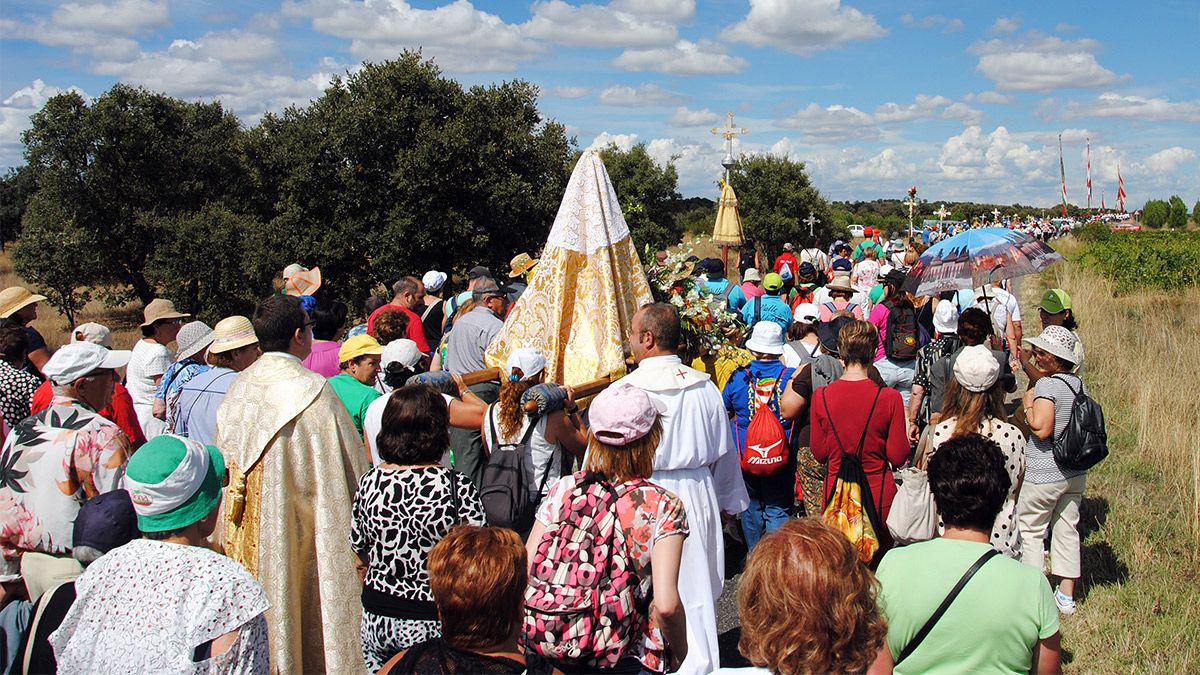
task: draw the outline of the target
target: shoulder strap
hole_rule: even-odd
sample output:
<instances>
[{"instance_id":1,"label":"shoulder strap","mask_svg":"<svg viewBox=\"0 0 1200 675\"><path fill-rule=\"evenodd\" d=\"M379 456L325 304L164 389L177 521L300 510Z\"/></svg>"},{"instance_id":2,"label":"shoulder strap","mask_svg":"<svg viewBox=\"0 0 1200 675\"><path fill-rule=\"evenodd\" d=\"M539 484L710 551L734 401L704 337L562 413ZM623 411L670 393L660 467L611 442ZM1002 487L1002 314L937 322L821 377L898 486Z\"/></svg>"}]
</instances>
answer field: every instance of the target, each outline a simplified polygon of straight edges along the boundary
<instances>
[{"instance_id":1,"label":"shoulder strap","mask_svg":"<svg viewBox=\"0 0 1200 675\"><path fill-rule=\"evenodd\" d=\"M868 415L864 429L856 450L859 455L865 442L865 438L868 432L871 419L883 387L878 387L877 391ZM836 426L831 423L830 427L843 455L847 453L837 431ZM822 396L827 418L832 419L829 409L827 399L827 390L823 389Z\"/></svg>"},{"instance_id":2,"label":"shoulder strap","mask_svg":"<svg viewBox=\"0 0 1200 675\"><path fill-rule=\"evenodd\" d=\"M449 475L449 483L451 495L452 511L453 518L456 525L462 523L460 500L458 492L458 480L457 471L453 469L448 469Z\"/></svg>"},{"instance_id":3,"label":"shoulder strap","mask_svg":"<svg viewBox=\"0 0 1200 675\"><path fill-rule=\"evenodd\" d=\"M440 301L427 306L425 310L420 317L422 322L424 322L432 310L440 304L444 303L444 301Z\"/></svg>"},{"instance_id":4,"label":"shoulder strap","mask_svg":"<svg viewBox=\"0 0 1200 675\"><path fill-rule=\"evenodd\" d=\"M1057 374L1050 376L1050 379L1055 379L1064 383L1065 386L1072 392L1073 396L1077 398L1082 392L1082 386L1078 392L1070 384L1066 379L1060 376L1062 374Z\"/></svg>"},{"instance_id":5,"label":"shoulder strap","mask_svg":"<svg viewBox=\"0 0 1200 675\"><path fill-rule=\"evenodd\" d=\"M969 581L985 563L1000 553L992 547L978 559L965 573L923 626L904 648L893 664L898 665L912 654L926 637Z\"/></svg>"},{"instance_id":6,"label":"shoulder strap","mask_svg":"<svg viewBox=\"0 0 1200 675\"><path fill-rule=\"evenodd\" d=\"M761 304L762 296L756 296L754 299L754 324L759 323L761 316Z\"/></svg>"}]
</instances>

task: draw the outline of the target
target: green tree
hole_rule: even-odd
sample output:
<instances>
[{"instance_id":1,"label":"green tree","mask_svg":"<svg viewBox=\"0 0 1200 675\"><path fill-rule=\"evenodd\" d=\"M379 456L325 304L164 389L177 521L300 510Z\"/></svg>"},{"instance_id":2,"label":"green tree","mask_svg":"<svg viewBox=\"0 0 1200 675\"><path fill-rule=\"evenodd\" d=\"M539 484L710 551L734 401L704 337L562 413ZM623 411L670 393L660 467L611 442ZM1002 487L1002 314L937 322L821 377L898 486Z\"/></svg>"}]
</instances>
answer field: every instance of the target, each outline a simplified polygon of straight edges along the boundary
<instances>
[{"instance_id":1,"label":"green tree","mask_svg":"<svg viewBox=\"0 0 1200 675\"><path fill-rule=\"evenodd\" d=\"M29 201L36 189L36 184L33 178L33 172L23 166L8 171L0 180L0 251L9 242L15 241L20 234L22 220Z\"/></svg>"},{"instance_id":2,"label":"green tree","mask_svg":"<svg viewBox=\"0 0 1200 675\"><path fill-rule=\"evenodd\" d=\"M1192 222L1196 225L1200 225L1200 200L1197 200L1193 207L1192 214Z\"/></svg>"},{"instance_id":3,"label":"green tree","mask_svg":"<svg viewBox=\"0 0 1200 675\"><path fill-rule=\"evenodd\" d=\"M68 205L55 203L35 204L47 198L41 194L33 196L31 223L25 228L12 253L14 271L39 292L46 296L48 303L60 311L67 321L64 329L68 330L75 325L78 313L92 299L87 280L90 276L83 270L92 270L99 264L100 248L92 232L71 220ZM44 217L50 222L41 222Z\"/></svg>"},{"instance_id":4,"label":"green tree","mask_svg":"<svg viewBox=\"0 0 1200 675\"><path fill-rule=\"evenodd\" d=\"M1170 207L1166 201L1160 200L1149 200L1143 208L1143 223L1146 227L1156 229L1163 227L1166 223L1169 217Z\"/></svg>"},{"instance_id":5,"label":"green tree","mask_svg":"<svg viewBox=\"0 0 1200 675\"><path fill-rule=\"evenodd\" d=\"M682 196L677 192L678 174L673 162L662 167L647 154L645 143L638 143L625 152L613 144L599 150L619 200L637 250L643 250L647 246L654 250L660 250L679 243L683 232L683 224L674 215ZM710 213L709 232L715 219L715 210Z\"/></svg>"},{"instance_id":6,"label":"green tree","mask_svg":"<svg viewBox=\"0 0 1200 675\"><path fill-rule=\"evenodd\" d=\"M465 90L415 53L405 53L395 61L367 65L345 79L335 79L321 97L305 108L290 108L280 115L267 115L248 141L252 176L272 214L266 236L253 243L256 277L292 262L321 265L330 288L353 305L374 286L431 268L461 272L479 263L497 268L523 249L535 254L549 231L570 171L571 144L561 124L545 119L536 108L537 89L523 80Z\"/></svg>"},{"instance_id":7,"label":"green tree","mask_svg":"<svg viewBox=\"0 0 1200 675\"><path fill-rule=\"evenodd\" d=\"M746 155L742 154L730 171L730 182L738 193L739 209L747 238L768 253L779 252L784 242L801 243L808 237L809 227L803 221L811 214L819 220L812 232L822 242L828 242L833 232L833 214L829 204L811 183L803 163L771 154Z\"/></svg>"},{"instance_id":8,"label":"green tree","mask_svg":"<svg viewBox=\"0 0 1200 675\"><path fill-rule=\"evenodd\" d=\"M25 215L25 232L17 245L18 250L45 243L70 223L79 230L77 239L95 247L85 266L63 256L57 263L72 268L80 285L103 287L112 301L135 297L145 304L158 293L146 274L151 255L172 234L159 226L164 217L195 212L209 202L244 201L247 188L240 151L242 130L239 121L218 103L189 103L120 83L88 105L75 91L54 96L31 119L32 127L23 134L28 166L38 190ZM25 251L26 261L38 260L38 253ZM222 253L209 250L194 255L218 255Z\"/></svg>"},{"instance_id":9,"label":"green tree","mask_svg":"<svg viewBox=\"0 0 1200 675\"><path fill-rule=\"evenodd\" d=\"M1170 198L1169 205L1169 213L1167 219L1167 224L1173 228L1181 228L1186 227L1188 216L1188 212L1185 204L1179 196L1175 195Z\"/></svg>"}]
</instances>

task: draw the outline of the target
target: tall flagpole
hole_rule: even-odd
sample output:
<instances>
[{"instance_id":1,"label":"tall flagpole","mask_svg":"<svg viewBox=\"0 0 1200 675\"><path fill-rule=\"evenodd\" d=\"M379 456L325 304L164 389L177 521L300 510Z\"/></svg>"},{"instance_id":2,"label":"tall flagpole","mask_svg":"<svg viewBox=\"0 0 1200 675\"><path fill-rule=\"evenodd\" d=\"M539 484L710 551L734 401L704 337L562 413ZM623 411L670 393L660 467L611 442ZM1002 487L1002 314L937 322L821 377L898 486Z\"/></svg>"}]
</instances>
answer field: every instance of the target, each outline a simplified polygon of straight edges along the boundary
<instances>
[{"instance_id":1,"label":"tall flagpole","mask_svg":"<svg viewBox=\"0 0 1200 675\"><path fill-rule=\"evenodd\" d=\"M1061 135L1060 133L1058 137L1060 148L1060 174L1062 185L1062 216L1067 217L1067 191L1065 181L1065 166L1063 158L1063 153Z\"/></svg>"},{"instance_id":2,"label":"tall flagpole","mask_svg":"<svg viewBox=\"0 0 1200 675\"><path fill-rule=\"evenodd\" d=\"M1090 214L1091 207L1090 204L1092 196L1092 182L1091 177L1090 154L1090 138L1087 138L1087 208Z\"/></svg>"}]
</instances>

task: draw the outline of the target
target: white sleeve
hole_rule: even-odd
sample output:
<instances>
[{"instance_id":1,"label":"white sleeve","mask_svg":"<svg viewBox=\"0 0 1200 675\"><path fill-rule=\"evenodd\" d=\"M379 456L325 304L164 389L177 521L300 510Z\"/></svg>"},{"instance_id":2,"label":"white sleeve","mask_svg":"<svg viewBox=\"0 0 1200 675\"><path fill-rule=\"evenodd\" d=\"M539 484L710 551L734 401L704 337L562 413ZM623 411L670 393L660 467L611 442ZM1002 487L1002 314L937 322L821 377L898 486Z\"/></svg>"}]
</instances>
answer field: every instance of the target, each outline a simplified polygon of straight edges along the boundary
<instances>
[{"instance_id":1,"label":"white sleeve","mask_svg":"<svg viewBox=\"0 0 1200 675\"><path fill-rule=\"evenodd\" d=\"M723 412L724 408L723 401L714 384L709 383L709 388L718 405L716 411L712 413L713 422L709 432L712 442L718 449L718 459L711 467L715 492L718 506L725 513L736 514L746 510L750 504L742 473L739 458L732 442L730 427Z\"/></svg>"}]
</instances>

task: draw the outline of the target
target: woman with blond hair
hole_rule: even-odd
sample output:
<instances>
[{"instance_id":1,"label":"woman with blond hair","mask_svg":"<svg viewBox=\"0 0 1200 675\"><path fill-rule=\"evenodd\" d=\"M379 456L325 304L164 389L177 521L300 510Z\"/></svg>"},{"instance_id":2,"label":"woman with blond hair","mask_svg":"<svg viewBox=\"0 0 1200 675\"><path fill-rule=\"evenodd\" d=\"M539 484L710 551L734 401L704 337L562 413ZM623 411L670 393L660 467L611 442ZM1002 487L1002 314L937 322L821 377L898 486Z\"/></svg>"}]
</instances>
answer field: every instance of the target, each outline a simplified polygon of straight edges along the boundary
<instances>
[{"instance_id":1,"label":"woman with blond hair","mask_svg":"<svg viewBox=\"0 0 1200 675\"><path fill-rule=\"evenodd\" d=\"M1019 429L1006 421L1004 406L1005 391L1000 381L1000 365L989 348L983 344L963 348L954 360L953 377L948 384L940 422L931 430L929 451L922 464L935 454L939 446L950 439L970 434L979 434L996 443L1002 451L1005 469L1010 479L1010 487L991 530L991 542L994 548L1012 558L1020 560L1021 550L1016 519L1016 505L1025 468L1025 438Z\"/></svg>"},{"instance_id":2,"label":"woman with blond hair","mask_svg":"<svg viewBox=\"0 0 1200 675\"><path fill-rule=\"evenodd\" d=\"M561 578L560 566L546 554L561 544L559 531L578 532L569 526L577 520L580 500L588 500L598 482L615 492L615 515L625 543L624 558L631 563L636 582L633 592L636 607L648 608L643 614L636 611L630 616L640 624L614 668L603 670L580 663L555 663L565 672L666 672L677 669L688 653L685 612L678 590L678 578L684 540L689 531L683 504L678 496L649 481L663 430L660 419L664 406L638 388L625 384L608 388L594 399L589 410L591 431L584 471L562 477L541 505L527 543L531 572L530 591L527 595L526 643L538 647L542 635L527 628L545 617L534 598ZM588 575L580 573L569 579L585 579ZM550 637L561 641L564 635Z\"/></svg>"},{"instance_id":3,"label":"woman with blond hair","mask_svg":"<svg viewBox=\"0 0 1200 675\"><path fill-rule=\"evenodd\" d=\"M873 574L860 563L856 551L841 533L815 518L794 519L762 539L747 560L736 596L741 627L739 651L755 666L774 674L830 673L890 672L891 657L884 645L888 627L876 600L879 588Z\"/></svg>"}]
</instances>

